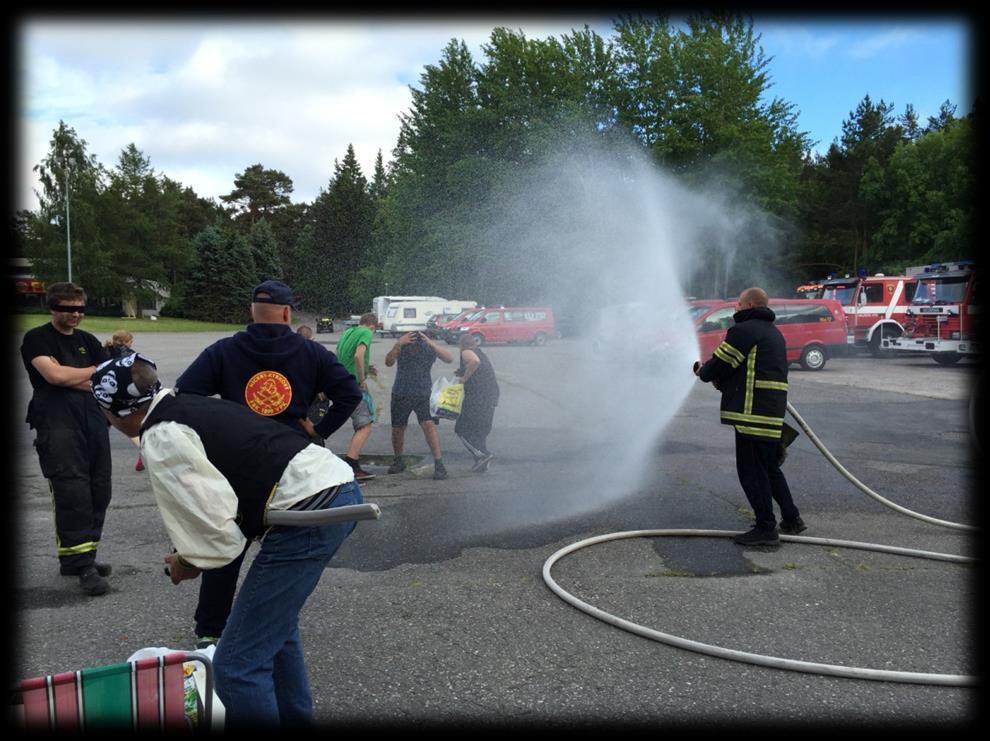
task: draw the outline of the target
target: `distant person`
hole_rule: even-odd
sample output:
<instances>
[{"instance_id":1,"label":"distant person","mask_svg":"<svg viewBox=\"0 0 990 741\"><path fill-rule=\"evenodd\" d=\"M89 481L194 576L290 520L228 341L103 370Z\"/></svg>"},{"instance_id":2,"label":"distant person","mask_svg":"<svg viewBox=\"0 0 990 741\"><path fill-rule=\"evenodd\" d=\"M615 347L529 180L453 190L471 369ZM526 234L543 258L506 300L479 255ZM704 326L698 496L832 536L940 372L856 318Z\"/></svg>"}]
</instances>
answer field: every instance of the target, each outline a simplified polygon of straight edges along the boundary
<instances>
[{"instance_id":1,"label":"distant person","mask_svg":"<svg viewBox=\"0 0 990 741\"><path fill-rule=\"evenodd\" d=\"M291 428L252 412L242 404L161 388L154 363L139 354L103 363L93 374L94 390L113 389L96 397L111 423L127 435L139 435L155 499L175 551L164 558L173 584L207 575L240 558L252 539L261 543L231 611L228 623L213 655L217 694L224 705L226 729L244 732L276 725L287 727L312 723L312 703L298 621L300 612L342 542L356 526L353 521L318 526L266 527L266 512L323 510L362 503L362 495L350 468L326 448L311 444Z\"/></svg>"},{"instance_id":2,"label":"distant person","mask_svg":"<svg viewBox=\"0 0 990 741\"><path fill-rule=\"evenodd\" d=\"M111 339L105 343L105 347L110 357L115 359L133 353L133 335L130 331L123 329L119 329L112 334Z\"/></svg>"},{"instance_id":3,"label":"distant person","mask_svg":"<svg viewBox=\"0 0 990 741\"><path fill-rule=\"evenodd\" d=\"M204 396L218 395L223 399L247 406L256 413L282 423L302 439L321 443L344 423L361 398L361 393L348 372L322 344L305 339L291 328L293 292L284 282L268 280L254 288L250 308L253 321L246 328L205 348L176 381L176 387L183 393ZM215 643L222 634L230 610L244 553L224 567L212 570L203 577L195 619L199 648ZM310 407L321 391L332 403L325 416L315 425L308 417Z\"/></svg>"},{"instance_id":4,"label":"distant person","mask_svg":"<svg viewBox=\"0 0 990 741\"><path fill-rule=\"evenodd\" d=\"M107 351L95 336L78 328L86 312L86 294L80 286L65 281L48 286L47 302L51 317L50 321L25 333L20 349L22 360L33 389L25 422L36 431L35 446L43 476L47 479L54 509L56 550L62 575L77 576L83 592L92 597L108 592L112 566L96 561L106 514L111 498L111 456L108 429L103 413L93 397L90 380L96 366L108 359Z\"/></svg>"},{"instance_id":5,"label":"distant person","mask_svg":"<svg viewBox=\"0 0 990 741\"><path fill-rule=\"evenodd\" d=\"M464 385L464 397L460 413L455 424L455 432L474 458L473 472L486 473L494 456L487 448L487 439L493 425L494 412L499 400L500 391L492 364L487 356L476 344L475 340L466 332L459 339L460 365L455 373Z\"/></svg>"},{"instance_id":6,"label":"distant person","mask_svg":"<svg viewBox=\"0 0 990 741\"><path fill-rule=\"evenodd\" d=\"M405 432L410 414L415 413L434 460L434 479L441 480L448 477L443 461L438 429L438 419L432 416L430 410L430 399L432 388L431 369L437 358L448 364L453 360L452 354L421 332L409 332L402 335L386 356L385 361L387 367L397 366L391 396L391 433L394 461L388 470L390 474L398 473L405 469L403 458Z\"/></svg>"},{"instance_id":7,"label":"distant person","mask_svg":"<svg viewBox=\"0 0 990 741\"><path fill-rule=\"evenodd\" d=\"M375 475L362 469L360 465L360 452L372 433L375 416L372 398L367 388L367 377L377 375L377 370L371 363L371 347L374 331L378 323L377 315L370 312L361 316L358 325L348 329L341 335L336 347L339 360L355 378L362 392L362 400L354 410L351 417L354 433L344 460L350 465L354 472L356 480L360 482L372 479Z\"/></svg>"},{"instance_id":8,"label":"distant person","mask_svg":"<svg viewBox=\"0 0 990 741\"><path fill-rule=\"evenodd\" d=\"M330 405L329 400L323 392L318 392L308 411L307 417L315 426L325 417ZM315 341L313 329L307 325L300 325L295 331L304 338Z\"/></svg>"},{"instance_id":9,"label":"distant person","mask_svg":"<svg viewBox=\"0 0 990 741\"><path fill-rule=\"evenodd\" d=\"M112 334L111 339L106 342L105 347L111 359L116 359L134 353L133 345L134 337L132 333L125 329L119 329ZM139 472L144 470L144 464L139 451L139 454L135 466L135 470ZM137 436L130 439L136 447L140 446Z\"/></svg>"},{"instance_id":10,"label":"distant person","mask_svg":"<svg viewBox=\"0 0 990 741\"><path fill-rule=\"evenodd\" d=\"M780 532L798 534L806 529L780 467L779 453L787 401L787 383L788 365L784 338L774 324L775 314L769 307L767 293L759 287L751 287L740 293L733 325L707 362L695 362L694 372L703 382L712 382L722 393L720 416L722 423L734 426L737 476L755 516L755 527L734 537L734 542L744 545L770 545L780 543L772 502L777 501L781 515Z\"/></svg>"}]
</instances>

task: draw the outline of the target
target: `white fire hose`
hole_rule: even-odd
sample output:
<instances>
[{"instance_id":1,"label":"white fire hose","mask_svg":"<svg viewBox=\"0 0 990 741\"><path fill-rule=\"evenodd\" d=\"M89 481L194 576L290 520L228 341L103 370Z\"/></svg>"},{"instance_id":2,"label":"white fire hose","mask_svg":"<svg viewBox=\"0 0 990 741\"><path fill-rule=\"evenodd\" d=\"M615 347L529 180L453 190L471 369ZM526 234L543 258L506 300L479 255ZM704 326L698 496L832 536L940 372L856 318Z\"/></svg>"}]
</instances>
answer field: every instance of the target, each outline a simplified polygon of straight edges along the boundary
<instances>
[{"instance_id":1,"label":"white fire hose","mask_svg":"<svg viewBox=\"0 0 990 741\"><path fill-rule=\"evenodd\" d=\"M589 538L558 550L544 564L542 574L546 585L562 599L578 609L602 621L632 633L676 647L720 658L779 669L859 679L946 686L973 686L978 682L975 676L885 670L801 661L740 651L694 641L655 630L615 616L581 600L560 587L551 576L552 566L563 557L589 546L609 541L633 538L668 537L734 537L738 532L719 530L678 529L661 529L618 532ZM975 559L969 557L861 542L780 534L782 541L824 546L852 548L955 563L974 563ZM969 531L977 531L973 526L945 521L919 514L889 501L867 487L850 473L833 457L789 402L788 411L830 463L863 492L898 512L940 526Z\"/></svg>"}]
</instances>

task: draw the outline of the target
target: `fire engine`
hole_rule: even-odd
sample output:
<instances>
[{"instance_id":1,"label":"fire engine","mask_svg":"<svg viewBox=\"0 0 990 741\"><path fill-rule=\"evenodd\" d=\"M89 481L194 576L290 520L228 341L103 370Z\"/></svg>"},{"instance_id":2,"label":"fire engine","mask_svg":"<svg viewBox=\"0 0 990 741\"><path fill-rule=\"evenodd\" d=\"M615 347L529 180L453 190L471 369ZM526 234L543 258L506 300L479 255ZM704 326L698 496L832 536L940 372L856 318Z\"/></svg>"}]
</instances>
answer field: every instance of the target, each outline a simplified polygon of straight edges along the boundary
<instances>
[{"instance_id":1,"label":"fire engine","mask_svg":"<svg viewBox=\"0 0 990 741\"><path fill-rule=\"evenodd\" d=\"M916 273L918 285L908 311L903 336L884 341L884 347L899 350L930 353L936 362L946 365L955 363L964 356L979 355L983 350L977 339L978 333L979 307L977 301L977 273L974 261L959 261L911 268L907 271Z\"/></svg>"},{"instance_id":2,"label":"fire engine","mask_svg":"<svg viewBox=\"0 0 990 741\"><path fill-rule=\"evenodd\" d=\"M822 297L824 287L822 282L811 282L798 286L795 290L795 298L804 299L818 299Z\"/></svg>"},{"instance_id":3,"label":"fire engine","mask_svg":"<svg viewBox=\"0 0 990 741\"><path fill-rule=\"evenodd\" d=\"M869 350L874 356L881 357L890 354L887 341L903 334L907 312L917 284L915 278L908 276L888 276L878 273L872 276L861 275L854 277L834 278L824 281L822 298L838 300L846 315L848 333L847 346Z\"/></svg>"}]
</instances>

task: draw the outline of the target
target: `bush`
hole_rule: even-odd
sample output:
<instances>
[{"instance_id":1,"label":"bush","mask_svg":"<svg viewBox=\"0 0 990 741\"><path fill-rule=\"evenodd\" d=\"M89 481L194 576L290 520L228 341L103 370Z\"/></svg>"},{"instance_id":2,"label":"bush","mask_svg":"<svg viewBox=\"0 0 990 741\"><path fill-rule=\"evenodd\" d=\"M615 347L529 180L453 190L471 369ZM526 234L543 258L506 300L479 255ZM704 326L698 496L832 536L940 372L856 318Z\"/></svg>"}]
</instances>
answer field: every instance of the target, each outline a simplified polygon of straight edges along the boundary
<instances>
[{"instance_id":1,"label":"bush","mask_svg":"<svg viewBox=\"0 0 990 741\"><path fill-rule=\"evenodd\" d=\"M158 314L163 317L182 318L187 318L186 315L185 310L181 302L171 300L162 306Z\"/></svg>"}]
</instances>

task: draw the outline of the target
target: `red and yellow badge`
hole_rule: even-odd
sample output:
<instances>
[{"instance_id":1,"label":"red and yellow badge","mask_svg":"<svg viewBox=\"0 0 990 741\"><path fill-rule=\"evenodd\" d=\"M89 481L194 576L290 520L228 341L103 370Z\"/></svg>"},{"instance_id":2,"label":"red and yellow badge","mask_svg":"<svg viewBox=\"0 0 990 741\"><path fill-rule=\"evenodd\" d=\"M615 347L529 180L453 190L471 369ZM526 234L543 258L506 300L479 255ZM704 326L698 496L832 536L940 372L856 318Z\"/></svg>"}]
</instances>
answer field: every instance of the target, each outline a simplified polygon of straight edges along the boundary
<instances>
[{"instance_id":1,"label":"red and yellow badge","mask_svg":"<svg viewBox=\"0 0 990 741\"><path fill-rule=\"evenodd\" d=\"M282 413L289 405L292 398L292 388L287 378L283 375L275 371L262 371L251 377L245 386L245 402L253 411L264 416L272 416Z\"/></svg>"}]
</instances>

